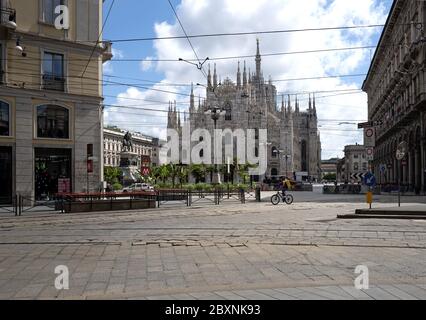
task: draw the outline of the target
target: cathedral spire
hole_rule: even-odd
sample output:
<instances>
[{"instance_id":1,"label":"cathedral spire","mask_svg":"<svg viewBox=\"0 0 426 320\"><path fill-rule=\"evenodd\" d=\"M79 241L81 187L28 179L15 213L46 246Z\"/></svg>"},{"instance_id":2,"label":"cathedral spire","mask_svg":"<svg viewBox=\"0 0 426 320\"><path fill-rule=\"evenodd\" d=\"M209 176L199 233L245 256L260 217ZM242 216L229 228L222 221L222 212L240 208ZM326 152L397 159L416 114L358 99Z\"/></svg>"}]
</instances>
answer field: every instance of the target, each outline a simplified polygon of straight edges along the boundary
<instances>
[{"instance_id":1,"label":"cathedral spire","mask_svg":"<svg viewBox=\"0 0 426 320\"><path fill-rule=\"evenodd\" d=\"M181 115L180 110L177 114L177 124L178 128L181 128Z\"/></svg>"},{"instance_id":2,"label":"cathedral spire","mask_svg":"<svg viewBox=\"0 0 426 320\"><path fill-rule=\"evenodd\" d=\"M243 86L246 87L247 85L247 74L246 65L246 61L244 61L244 65L243 78Z\"/></svg>"},{"instance_id":3,"label":"cathedral spire","mask_svg":"<svg viewBox=\"0 0 426 320\"><path fill-rule=\"evenodd\" d=\"M309 92L309 111L313 110L312 109L312 104L311 95Z\"/></svg>"},{"instance_id":4,"label":"cathedral spire","mask_svg":"<svg viewBox=\"0 0 426 320\"><path fill-rule=\"evenodd\" d=\"M298 113L299 113L300 109L299 108L299 104L297 94L296 96L296 103L295 101L296 105L295 109L296 107L295 112Z\"/></svg>"},{"instance_id":5,"label":"cathedral spire","mask_svg":"<svg viewBox=\"0 0 426 320\"><path fill-rule=\"evenodd\" d=\"M190 105L190 109L193 110L195 109L195 102L194 91L193 82L191 85Z\"/></svg>"},{"instance_id":6,"label":"cathedral spire","mask_svg":"<svg viewBox=\"0 0 426 320\"><path fill-rule=\"evenodd\" d=\"M256 63L256 75L259 80L261 76L261 61L260 48L259 39L257 39L257 46Z\"/></svg>"},{"instance_id":7,"label":"cathedral spire","mask_svg":"<svg viewBox=\"0 0 426 320\"><path fill-rule=\"evenodd\" d=\"M217 78L216 63L215 65L214 63L214 68L213 83L213 88L216 88L218 84L217 79Z\"/></svg>"},{"instance_id":8,"label":"cathedral spire","mask_svg":"<svg viewBox=\"0 0 426 320\"><path fill-rule=\"evenodd\" d=\"M237 87L240 88L241 88L241 75L240 66L240 62L238 61L237 79Z\"/></svg>"},{"instance_id":9,"label":"cathedral spire","mask_svg":"<svg viewBox=\"0 0 426 320\"><path fill-rule=\"evenodd\" d=\"M288 113L291 114L292 113L291 100L290 95L288 95Z\"/></svg>"},{"instance_id":10,"label":"cathedral spire","mask_svg":"<svg viewBox=\"0 0 426 320\"><path fill-rule=\"evenodd\" d=\"M315 93L313 93L313 110L315 117L317 113L316 106Z\"/></svg>"},{"instance_id":11,"label":"cathedral spire","mask_svg":"<svg viewBox=\"0 0 426 320\"><path fill-rule=\"evenodd\" d=\"M208 72L208 85L207 83L208 89L210 89L212 88L212 79L210 65L209 63Z\"/></svg>"}]
</instances>

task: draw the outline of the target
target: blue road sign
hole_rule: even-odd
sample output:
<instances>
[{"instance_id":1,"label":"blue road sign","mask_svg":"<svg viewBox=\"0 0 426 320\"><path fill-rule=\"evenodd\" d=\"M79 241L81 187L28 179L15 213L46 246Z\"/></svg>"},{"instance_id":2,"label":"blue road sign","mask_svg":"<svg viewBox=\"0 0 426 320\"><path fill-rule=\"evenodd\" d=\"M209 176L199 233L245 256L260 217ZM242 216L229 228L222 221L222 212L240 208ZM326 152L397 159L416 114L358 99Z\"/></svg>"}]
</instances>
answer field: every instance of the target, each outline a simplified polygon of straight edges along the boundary
<instances>
[{"instance_id":1,"label":"blue road sign","mask_svg":"<svg viewBox=\"0 0 426 320\"><path fill-rule=\"evenodd\" d=\"M376 186L376 177L371 173L367 173L364 178L364 182L366 186L372 187Z\"/></svg>"}]
</instances>

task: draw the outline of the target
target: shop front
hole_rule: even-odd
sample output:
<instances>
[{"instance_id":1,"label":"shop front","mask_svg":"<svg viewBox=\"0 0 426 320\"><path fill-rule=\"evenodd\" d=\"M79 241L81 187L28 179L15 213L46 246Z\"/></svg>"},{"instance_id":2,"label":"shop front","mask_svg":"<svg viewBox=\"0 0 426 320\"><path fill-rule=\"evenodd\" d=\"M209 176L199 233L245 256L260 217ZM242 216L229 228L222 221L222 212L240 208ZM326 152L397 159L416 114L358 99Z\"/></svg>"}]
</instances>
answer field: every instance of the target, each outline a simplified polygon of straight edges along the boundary
<instances>
[{"instance_id":1,"label":"shop front","mask_svg":"<svg viewBox=\"0 0 426 320\"><path fill-rule=\"evenodd\" d=\"M35 196L37 201L45 201L52 200L57 193L68 193L72 191L72 154L71 149L35 148Z\"/></svg>"}]
</instances>

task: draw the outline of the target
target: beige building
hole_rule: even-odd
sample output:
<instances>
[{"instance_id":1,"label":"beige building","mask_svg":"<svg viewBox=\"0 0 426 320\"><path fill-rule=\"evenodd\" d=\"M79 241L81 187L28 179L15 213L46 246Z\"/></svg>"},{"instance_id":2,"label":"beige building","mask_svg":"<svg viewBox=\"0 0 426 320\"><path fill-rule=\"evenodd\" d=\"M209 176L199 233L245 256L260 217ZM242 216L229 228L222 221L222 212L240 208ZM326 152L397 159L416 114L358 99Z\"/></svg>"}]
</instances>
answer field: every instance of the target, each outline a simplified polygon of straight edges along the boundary
<instances>
[{"instance_id":1,"label":"beige building","mask_svg":"<svg viewBox=\"0 0 426 320\"><path fill-rule=\"evenodd\" d=\"M132 133L133 149L130 151L138 155L138 167L142 167L144 163L153 166L157 166L162 163L160 159L161 155L161 143L159 139L136 133ZM118 128L108 127L104 129L104 167L120 167L121 159L120 155L123 150L123 139L126 132Z\"/></svg>"},{"instance_id":2,"label":"beige building","mask_svg":"<svg viewBox=\"0 0 426 320\"><path fill-rule=\"evenodd\" d=\"M0 49L1 56L0 113L0 175L5 182L0 187L1 202L10 202L12 194L20 194L28 199L44 200L51 199L55 193L68 191L75 192L98 191L103 173L103 145L102 130L103 126L102 105L102 63L112 57L110 45L102 42L96 45L101 30L103 1L97 0L33 0L29 1L15 0L1 0ZM61 30L55 22L59 15L55 11L57 4L66 4L69 14L69 27Z\"/></svg>"},{"instance_id":3,"label":"beige building","mask_svg":"<svg viewBox=\"0 0 426 320\"><path fill-rule=\"evenodd\" d=\"M365 146L356 144L358 145L349 145L344 148L345 157L337 162L337 180L340 182L346 182L353 183L362 182L361 175L368 173L369 169L369 164L366 152Z\"/></svg>"},{"instance_id":4,"label":"beige building","mask_svg":"<svg viewBox=\"0 0 426 320\"><path fill-rule=\"evenodd\" d=\"M426 105L425 60L426 56L425 43L426 1L417 1L395 0L392 7L367 77L362 88L368 95L368 105L369 121L383 121L383 125L376 126L376 145L374 159L374 170L377 177L381 168L387 168L384 174L385 183L396 184L400 182L410 190L421 191L426 189L426 147ZM396 158L396 151L399 144L404 141L409 147L405 160L399 162Z\"/></svg>"},{"instance_id":5,"label":"beige building","mask_svg":"<svg viewBox=\"0 0 426 320\"><path fill-rule=\"evenodd\" d=\"M321 178L323 178L328 175L336 174L337 176L337 167L340 160L339 158L331 158L333 159L326 160L322 160L321 163Z\"/></svg>"}]
</instances>

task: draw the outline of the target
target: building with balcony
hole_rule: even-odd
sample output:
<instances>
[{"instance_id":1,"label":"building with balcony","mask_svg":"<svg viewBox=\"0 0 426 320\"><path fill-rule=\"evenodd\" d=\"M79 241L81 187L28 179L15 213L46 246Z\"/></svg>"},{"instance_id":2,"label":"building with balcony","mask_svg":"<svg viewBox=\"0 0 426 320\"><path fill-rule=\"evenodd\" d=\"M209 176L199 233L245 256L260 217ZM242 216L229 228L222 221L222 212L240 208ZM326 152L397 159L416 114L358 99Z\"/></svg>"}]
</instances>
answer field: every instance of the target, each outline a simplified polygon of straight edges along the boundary
<instances>
[{"instance_id":1,"label":"building with balcony","mask_svg":"<svg viewBox=\"0 0 426 320\"><path fill-rule=\"evenodd\" d=\"M426 114L425 59L426 55L425 42L426 1L411 1L395 0L393 4L367 77L363 85L363 89L368 95L368 106L369 120L376 121L383 121L383 125L376 127L376 143L373 166L377 176L382 166L387 168L384 178L386 184L395 184L399 181L409 189L415 191L425 190L425 172ZM396 160L396 151L399 144L404 141L409 145L408 152L405 159L401 161Z\"/></svg>"},{"instance_id":2,"label":"building with balcony","mask_svg":"<svg viewBox=\"0 0 426 320\"><path fill-rule=\"evenodd\" d=\"M145 167L158 166L166 162L166 157L161 161L162 153L162 145L166 143L157 138L152 137L138 133L132 131L132 137L133 147L130 151L138 155L138 167L140 168ZM123 150L123 139L126 133L127 132L115 127L106 127L104 130L104 167L119 167L121 163L121 153Z\"/></svg>"},{"instance_id":3,"label":"building with balcony","mask_svg":"<svg viewBox=\"0 0 426 320\"><path fill-rule=\"evenodd\" d=\"M50 200L57 192L79 192L99 190L103 167L102 64L112 57L110 45L98 40L102 24L102 0L34 0L30 1L14 0L1 0L0 43L0 172L3 182L0 186L0 202L5 203L10 202L13 194L20 194L29 200ZM59 5L66 5L69 13L69 27L59 28L55 22L60 14L55 13L55 8Z\"/></svg>"}]
</instances>

